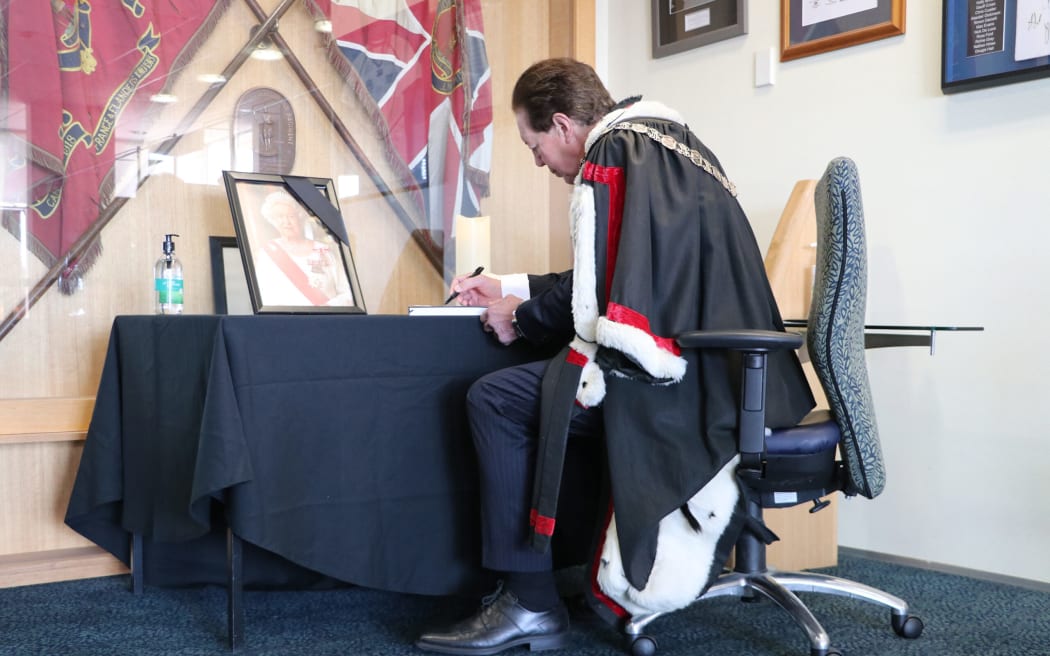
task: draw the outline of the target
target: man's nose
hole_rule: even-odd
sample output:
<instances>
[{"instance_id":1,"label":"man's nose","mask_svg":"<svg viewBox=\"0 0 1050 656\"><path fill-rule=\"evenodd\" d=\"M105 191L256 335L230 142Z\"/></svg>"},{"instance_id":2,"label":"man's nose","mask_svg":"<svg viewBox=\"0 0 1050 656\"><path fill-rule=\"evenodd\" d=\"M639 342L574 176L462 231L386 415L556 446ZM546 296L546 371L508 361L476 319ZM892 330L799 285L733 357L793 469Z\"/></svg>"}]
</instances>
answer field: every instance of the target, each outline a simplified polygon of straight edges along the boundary
<instances>
[{"instance_id":1,"label":"man's nose","mask_svg":"<svg viewBox=\"0 0 1050 656\"><path fill-rule=\"evenodd\" d=\"M541 156L538 152L534 152L534 162L537 167L543 167L545 164Z\"/></svg>"}]
</instances>

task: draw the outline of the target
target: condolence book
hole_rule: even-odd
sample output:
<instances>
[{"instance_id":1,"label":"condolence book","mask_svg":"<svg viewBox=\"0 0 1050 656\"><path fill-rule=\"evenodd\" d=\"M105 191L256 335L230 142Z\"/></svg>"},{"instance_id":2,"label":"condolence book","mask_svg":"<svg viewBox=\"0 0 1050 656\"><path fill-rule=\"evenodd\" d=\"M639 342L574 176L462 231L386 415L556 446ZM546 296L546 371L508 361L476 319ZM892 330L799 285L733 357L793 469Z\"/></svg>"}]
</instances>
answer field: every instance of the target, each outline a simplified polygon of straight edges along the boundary
<instances>
[{"instance_id":1,"label":"condolence book","mask_svg":"<svg viewBox=\"0 0 1050 656\"><path fill-rule=\"evenodd\" d=\"M413 305L408 307L408 316L479 316L486 308L482 307L450 305Z\"/></svg>"}]
</instances>

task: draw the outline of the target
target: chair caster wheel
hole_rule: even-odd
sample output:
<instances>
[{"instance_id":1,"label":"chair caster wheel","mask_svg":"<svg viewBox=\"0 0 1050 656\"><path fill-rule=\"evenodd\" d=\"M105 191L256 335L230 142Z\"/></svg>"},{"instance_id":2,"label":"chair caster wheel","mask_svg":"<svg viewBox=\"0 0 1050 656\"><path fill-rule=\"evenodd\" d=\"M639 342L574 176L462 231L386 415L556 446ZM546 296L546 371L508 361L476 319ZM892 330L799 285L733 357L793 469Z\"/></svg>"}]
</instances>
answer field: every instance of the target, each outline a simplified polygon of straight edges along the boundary
<instances>
[{"instance_id":1,"label":"chair caster wheel","mask_svg":"<svg viewBox=\"0 0 1050 656\"><path fill-rule=\"evenodd\" d=\"M632 656L653 656L656 652L657 648L657 644L656 640L649 636L644 635L640 635L632 639L630 647Z\"/></svg>"},{"instance_id":2,"label":"chair caster wheel","mask_svg":"<svg viewBox=\"0 0 1050 656\"><path fill-rule=\"evenodd\" d=\"M915 616L907 615L909 616L892 615L891 622L894 631L900 636L909 639L914 639L920 636L924 628L924 624L921 619Z\"/></svg>"}]
</instances>

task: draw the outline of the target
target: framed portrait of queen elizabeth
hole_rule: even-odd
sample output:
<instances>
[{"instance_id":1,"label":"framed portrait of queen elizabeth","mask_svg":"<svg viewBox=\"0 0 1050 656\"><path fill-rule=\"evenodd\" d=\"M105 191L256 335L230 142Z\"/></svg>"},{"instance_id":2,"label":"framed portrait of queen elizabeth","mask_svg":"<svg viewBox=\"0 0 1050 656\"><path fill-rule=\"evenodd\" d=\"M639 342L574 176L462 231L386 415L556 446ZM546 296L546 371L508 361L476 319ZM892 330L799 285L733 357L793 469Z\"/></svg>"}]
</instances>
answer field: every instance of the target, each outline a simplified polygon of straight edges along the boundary
<instances>
[{"instance_id":1,"label":"framed portrait of queen elizabeth","mask_svg":"<svg viewBox=\"0 0 1050 656\"><path fill-rule=\"evenodd\" d=\"M366 311L333 181L327 178L224 171L223 175L253 310L256 314L275 313L361 314Z\"/></svg>"}]
</instances>

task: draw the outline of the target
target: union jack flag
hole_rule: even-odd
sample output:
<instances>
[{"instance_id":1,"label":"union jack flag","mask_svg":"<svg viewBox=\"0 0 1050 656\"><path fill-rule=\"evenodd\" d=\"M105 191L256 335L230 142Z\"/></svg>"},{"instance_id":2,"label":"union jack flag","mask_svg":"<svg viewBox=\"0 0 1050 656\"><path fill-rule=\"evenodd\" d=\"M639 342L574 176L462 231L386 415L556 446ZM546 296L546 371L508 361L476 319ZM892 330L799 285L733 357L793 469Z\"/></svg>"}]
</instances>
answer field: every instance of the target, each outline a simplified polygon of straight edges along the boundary
<instances>
[{"instance_id":1,"label":"union jack flag","mask_svg":"<svg viewBox=\"0 0 1050 656\"><path fill-rule=\"evenodd\" d=\"M389 147L388 158L400 174L405 188L418 190L415 196L420 211L429 218L429 230L442 231L444 243L449 244L455 215L477 216L481 197L487 195L492 145L492 110L489 67L486 53L480 0L323 0L317 3L331 20L336 47L347 65L346 71L361 101L367 105Z\"/></svg>"}]
</instances>

